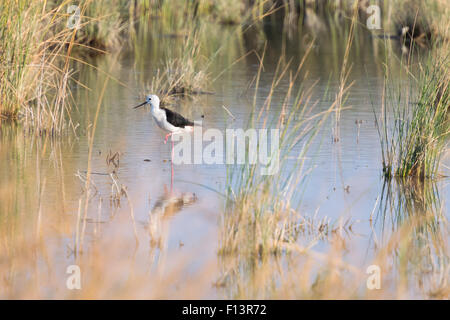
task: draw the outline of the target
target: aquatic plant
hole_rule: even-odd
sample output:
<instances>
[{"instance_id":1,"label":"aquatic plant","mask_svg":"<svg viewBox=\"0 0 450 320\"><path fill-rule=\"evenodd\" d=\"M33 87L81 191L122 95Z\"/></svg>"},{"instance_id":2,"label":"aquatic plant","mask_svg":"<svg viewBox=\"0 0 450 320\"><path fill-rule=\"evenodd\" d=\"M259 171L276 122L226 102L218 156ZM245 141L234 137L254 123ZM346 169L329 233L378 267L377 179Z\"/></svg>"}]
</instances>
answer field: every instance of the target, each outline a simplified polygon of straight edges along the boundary
<instances>
[{"instance_id":1,"label":"aquatic plant","mask_svg":"<svg viewBox=\"0 0 450 320\"><path fill-rule=\"evenodd\" d=\"M260 174L260 166L249 163L238 165L227 165L227 206L221 217L221 254L240 254L251 257L256 257L271 253L278 253L286 250L286 244L294 243L303 229L306 220L298 211L294 204L301 191L296 189L302 185L308 172L305 168L305 154L313 138L318 134L319 130L327 117L336 107L337 102L333 103L328 110L315 115L311 114L314 103L310 101L313 87L309 88L300 88L293 97L293 91L304 62L311 48L311 45L295 72L289 72L290 64L281 59L268 94L263 105L257 106L258 85L263 66L264 54L261 58L261 63L256 80L252 116L248 124L248 128L263 128L279 130L279 152L270 159L271 163L278 162L278 170L272 174L264 175ZM279 108L273 106L273 96L281 79L286 76L289 80L289 86ZM277 116L269 117L268 110L276 111ZM246 158L252 152L246 143ZM259 146L256 151L260 153Z\"/></svg>"},{"instance_id":2,"label":"aquatic plant","mask_svg":"<svg viewBox=\"0 0 450 320\"><path fill-rule=\"evenodd\" d=\"M207 58L201 59L200 54L200 43L196 32L190 32L188 36L183 39L183 44L181 47L182 52L175 51L170 53L162 69L158 69L151 82L145 92L156 92L160 97L161 101L166 102L171 98L176 97L186 97L204 93L208 93L206 90L208 79L208 74L207 70L210 63Z\"/></svg>"},{"instance_id":3,"label":"aquatic plant","mask_svg":"<svg viewBox=\"0 0 450 320\"><path fill-rule=\"evenodd\" d=\"M411 87L405 90L400 87L396 89L388 83L385 86L385 90L381 123L376 119L376 124L379 132L382 151L382 158L383 172L386 177L398 176L403 178L414 177L422 180L428 178L437 178L440 158L446 146L446 139L449 133L450 127L448 119L448 108L450 104L449 75L447 71L449 66L449 61L447 57L438 53L429 57L427 64L420 67L420 71L417 79L410 83ZM388 114L392 110L394 119L389 119Z\"/></svg>"},{"instance_id":4,"label":"aquatic plant","mask_svg":"<svg viewBox=\"0 0 450 320\"><path fill-rule=\"evenodd\" d=\"M345 232L345 223L338 223L327 238L326 249L317 249L319 231L315 231L316 236L308 240L302 232L299 237L304 241L284 242L287 254L260 255L248 256L242 252L234 255L219 255L222 273L215 284L227 298L236 299L396 299L408 298L446 299L449 293L450 260L447 240L449 235L448 222L435 184L431 181L417 184L411 181L405 184L401 181L386 180L369 221L372 231L368 254L362 266L351 260L349 252L355 248L354 235ZM379 285L382 290L368 290L368 266L378 266L382 272Z\"/></svg>"},{"instance_id":5,"label":"aquatic plant","mask_svg":"<svg viewBox=\"0 0 450 320\"><path fill-rule=\"evenodd\" d=\"M19 1L4 1L0 9L0 118L21 120L38 134L46 134L57 135L70 128L74 130L76 126L72 123L71 112L71 83L84 87L74 76L71 64L75 61L86 64L82 59L73 57L74 49L98 53L105 53L100 48L109 48L119 43L119 10L106 16L100 14L105 11L106 1L96 2L87 0L79 3L76 11L66 13L69 7L68 1L59 3L23 0ZM111 8L122 9L114 4ZM90 18L84 14L93 14Z\"/></svg>"},{"instance_id":6,"label":"aquatic plant","mask_svg":"<svg viewBox=\"0 0 450 320\"><path fill-rule=\"evenodd\" d=\"M70 69L68 56L74 43L73 39L74 31L67 28L57 33L56 27L67 22L66 18L60 14L66 4L61 4L52 8L47 8L44 3L34 1L23 0L19 1L4 1L0 9L0 116L9 119L16 119L21 118L34 127L38 133L47 132L53 134L61 132L70 122L66 121L69 114L69 90L68 83L71 79L72 74Z\"/></svg>"}]
</instances>

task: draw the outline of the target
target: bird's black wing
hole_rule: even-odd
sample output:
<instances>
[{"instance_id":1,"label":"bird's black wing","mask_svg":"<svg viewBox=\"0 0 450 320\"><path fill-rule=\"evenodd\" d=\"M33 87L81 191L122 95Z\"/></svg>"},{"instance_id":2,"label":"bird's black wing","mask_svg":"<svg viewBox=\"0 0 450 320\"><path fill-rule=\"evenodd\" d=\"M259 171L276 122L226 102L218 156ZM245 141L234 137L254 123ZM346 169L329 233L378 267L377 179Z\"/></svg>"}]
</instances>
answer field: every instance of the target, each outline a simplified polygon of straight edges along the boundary
<instances>
[{"instance_id":1,"label":"bird's black wing","mask_svg":"<svg viewBox=\"0 0 450 320\"><path fill-rule=\"evenodd\" d=\"M179 114L166 108L162 107L161 107L166 113L166 117L168 122L174 126L176 127L183 128L187 126L194 126L193 122L185 118Z\"/></svg>"}]
</instances>

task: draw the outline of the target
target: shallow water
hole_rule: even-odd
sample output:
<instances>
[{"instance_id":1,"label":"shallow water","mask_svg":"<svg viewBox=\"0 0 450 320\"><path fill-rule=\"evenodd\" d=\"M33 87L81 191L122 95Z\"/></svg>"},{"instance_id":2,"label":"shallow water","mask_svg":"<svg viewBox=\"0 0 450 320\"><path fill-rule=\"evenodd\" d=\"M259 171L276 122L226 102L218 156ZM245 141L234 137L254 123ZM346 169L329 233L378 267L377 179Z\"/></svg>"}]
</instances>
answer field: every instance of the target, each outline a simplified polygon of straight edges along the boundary
<instances>
[{"instance_id":1,"label":"shallow water","mask_svg":"<svg viewBox=\"0 0 450 320\"><path fill-rule=\"evenodd\" d=\"M21 127L1 126L0 157L0 210L3 258L0 262L2 271L7 271L7 279L0 287L0 297L34 297L49 298L76 297L81 293L66 289L66 266L78 264L84 273L82 297L190 298L229 298L237 294L232 285L220 289L216 284L227 264L217 257L220 215L223 211L227 169L225 165L175 165L175 180L171 187L170 145L163 144L164 134L155 124L148 109L131 110L144 98L145 88L170 51L181 46L182 38L166 37L158 31L138 31L135 49L125 48L119 53L95 58L90 62L119 80L109 80L96 127L91 166L93 185L82 254L75 254L77 215L80 199L85 200L82 177L87 169L89 148L86 127L93 122L100 91L106 76L86 66L74 65L82 82L93 91L74 87L74 96L77 107L73 121L80 123L77 134L54 140L28 137ZM364 271L374 255L375 241L382 242L387 229L395 229L395 219L381 217L384 180L381 171L381 148L374 120L374 111L379 114L382 94L384 49L360 29L350 53L351 70L349 82L354 81L340 118L340 140L334 142L332 137L333 115L325 124L308 153L308 166L314 167L302 192L299 210L308 216L327 217L336 223L349 220L353 227L344 236L350 242L345 259ZM252 107L254 87L253 79L259 68L257 56L251 55L234 65L206 88L215 93L178 101L172 108L192 119L203 120L203 128L246 128ZM313 90L311 101L318 101L313 113L326 110L334 100L346 43L342 38L323 35L317 39L317 44L306 61L303 73L308 72L307 80L296 83L307 87L318 81ZM231 27L208 26L204 51L211 53L224 46L210 68L210 79L214 78L247 52L249 44ZM270 89L277 63L285 45L287 60L293 59L292 65L297 66L307 47L302 34L284 42L276 36L268 39L267 51L256 104L262 106ZM441 179L433 185L431 193L439 197L440 208L448 219L445 203L449 196L448 179ZM122 193L119 204L111 201L112 180L109 175L114 169L117 173L118 185L123 185L129 198ZM281 83L274 95L273 113L277 114L288 85L287 79ZM313 248L320 252L328 252L329 243L321 239ZM106 160L109 152L119 154L117 168ZM394 73L400 53L387 57ZM448 173L449 155L444 155L442 171ZM373 229L368 219L373 211L375 215ZM393 216L396 209L388 207L388 214ZM226 107L236 119L232 119L222 106Z\"/></svg>"}]
</instances>

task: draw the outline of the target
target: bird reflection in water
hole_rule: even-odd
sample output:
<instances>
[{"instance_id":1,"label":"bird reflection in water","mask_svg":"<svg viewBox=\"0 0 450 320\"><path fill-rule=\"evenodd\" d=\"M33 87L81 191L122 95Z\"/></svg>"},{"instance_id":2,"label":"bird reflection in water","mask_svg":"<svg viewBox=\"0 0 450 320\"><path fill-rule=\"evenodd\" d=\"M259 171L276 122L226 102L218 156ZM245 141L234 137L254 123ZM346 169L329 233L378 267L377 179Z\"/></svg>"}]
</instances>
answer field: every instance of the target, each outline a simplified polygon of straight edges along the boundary
<instances>
[{"instance_id":1,"label":"bird reflection in water","mask_svg":"<svg viewBox=\"0 0 450 320\"><path fill-rule=\"evenodd\" d=\"M165 254L167 247L169 235L170 223L171 218L179 212L185 207L191 205L197 201L197 196L191 192L184 192L178 195L172 192L168 192L166 186L164 192L164 193L155 203L149 214L148 228L150 239L150 250L154 253L158 249L160 258L158 262L159 265L163 264ZM155 254L152 254L153 258L153 263L155 258Z\"/></svg>"}]
</instances>

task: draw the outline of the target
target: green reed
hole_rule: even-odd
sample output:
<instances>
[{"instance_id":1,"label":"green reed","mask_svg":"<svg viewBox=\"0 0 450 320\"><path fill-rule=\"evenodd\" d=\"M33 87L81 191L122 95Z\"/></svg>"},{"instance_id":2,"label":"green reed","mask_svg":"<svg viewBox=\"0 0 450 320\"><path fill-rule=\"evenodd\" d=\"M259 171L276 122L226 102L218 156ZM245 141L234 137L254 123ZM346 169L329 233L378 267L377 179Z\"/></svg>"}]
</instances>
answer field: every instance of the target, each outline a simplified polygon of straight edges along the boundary
<instances>
[{"instance_id":1,"label":"green reed","mask_svg":"<svg viewBox=\"0 0 450 320\"><path fill-rule=\"evenodd\" d=\"M304 182L309 170L305 169L306 163L306 152L330 113L337 107L335 101L328 110L317 114L311 114L315 103L311 101L311 96L314 86L308 88L300 87L296 92L295 85L310 47L296 70L289 72L291 65L282 58L279 63L269 92L262 106L258 106L257 99L264 55L261 58L261 63L255 83L255 93L252 106L252 116L248 124L248 128L254 128L275 129L279 130L279 145L278 154L273 156L279 159L279 169L272 174L264 175L260 173L261 166L247 163L240 165L227 165L227 201L225 210L221 218L221 240L220 253L225 255L234 253L242 254L248 257L259 257L269 253L279 253L286 249L286 244L294 243L302 229L299 224L302 219L294 203L301 191L299 190ZM275 106L274 95L280 82L285 76L289 81L288 88L280 104ZM249 159L250 146L246 143L246 159ZM261 146L257 145L258 154ZM277 160L272 158L271 163Z\"/></svg>"},{"instance_id":2,"label":"green reed","mask_svg":"<svg viewBox=\"0 0 450 320\"><path fill-rule=\"evenodd\" d=\"M70 107L69 98L70 94L69 83L72 79L72 75L69 65L69 55L74 44L73 37L75 31L67 27L67 17L64 13L69 2L65 1L56 5L28 0L14 1L3 1L0 10L0 117L8 119L20 119L34 128L37 134L48 133L52 135L60 133L71 124L69 111Z\"/></svg>"},{"instance_id":3,"label":"green reed","mask_svg":"<svg viewBox=\"0 0 450 320\"><path fill-rule=\"evenodd\" d=\"M383 174L388 178L394 176L405 178L413 177L421 180L438 177L439 162L446 145L446 139L449 133L448 108L450 103L449 88L449 76L448 72L449 62L448 58L441 55L430 56L425 65L421 66L418 77L410 83L411 87L406 90L400 86L396 88L388 80L385 89L383 105L384 107L381 124L376 120L377 127L379 132L382 151ZM388 111L392 111L393 119L388 118ZM441 47L440 52L446 52Z\"/></svg>"}]
</instances>

